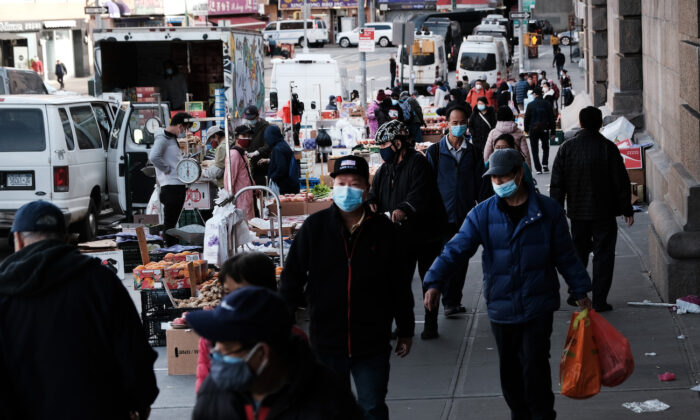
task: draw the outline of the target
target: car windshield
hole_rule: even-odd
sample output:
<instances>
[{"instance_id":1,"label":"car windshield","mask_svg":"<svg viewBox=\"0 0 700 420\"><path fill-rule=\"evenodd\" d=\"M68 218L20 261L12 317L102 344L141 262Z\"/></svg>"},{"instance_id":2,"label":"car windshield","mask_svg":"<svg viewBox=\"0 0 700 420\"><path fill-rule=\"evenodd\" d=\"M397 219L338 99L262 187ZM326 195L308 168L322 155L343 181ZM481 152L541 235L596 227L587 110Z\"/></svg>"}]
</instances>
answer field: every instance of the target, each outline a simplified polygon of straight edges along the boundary
<instances>
[{"instance_id":1,"label":"car windshield","mask_svg":"<svg viewBox=\"0 0 700 420\"><path fill-rule=\"evenodd\" d=\"M490 31L479 31L478 30L477 35L482 35L498 37L504 37L504 32Z\"/></svg>"},{"instance_id":2,"label":"car windshield","mask_svg":"<svg viewBox=\"0 0 700 420\"><path fill-rule=\"evenodd\" d=\"M0 110L0 151L5 152L32 152L45 150L46 144L43 113L40 109L22 109L4 108Z\"/></svg>"},{"instance_id":3,"label":"car windshield","mask_svg":"<svg viewBox=\"0 0 700 420\"><path fill-rule=\"evenodd\" d=\"M496 54L490 53L464 52L460 59L460 68L469 71L491 71L496 69Z\"/></svg>"}]
</instances>

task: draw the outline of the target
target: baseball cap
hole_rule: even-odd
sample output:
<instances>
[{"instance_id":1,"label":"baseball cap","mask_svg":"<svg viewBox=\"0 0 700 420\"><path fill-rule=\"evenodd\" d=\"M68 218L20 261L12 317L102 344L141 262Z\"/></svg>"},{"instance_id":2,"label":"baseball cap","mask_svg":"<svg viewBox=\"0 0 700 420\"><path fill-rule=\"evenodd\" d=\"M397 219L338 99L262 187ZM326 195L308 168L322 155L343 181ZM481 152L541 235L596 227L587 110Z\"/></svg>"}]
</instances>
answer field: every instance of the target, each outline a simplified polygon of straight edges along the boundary
<instances>
[{"instance_id":1,"label":"baseball cap","mask_svg":"<svg viewBox=\"0 0 700 420\"><path fill-rule=\"evenodd\" d=\"M65 219L63 214L60 209L48 201L38 200L26 204L19 208L15 215L14 221L10 232L51 232L66 233Z\"/></svg>"},{"instance_id":2,"label":"baseball cap","mask_svg":"<svg viewBox=\"0 0 700 420\"><path fill-rule=\"evenodd\" d=\"M219 305L213 310L206 310L190 312L186 315L187 322L195 331L200 336L213 341L261 341L284 338L290 334L292 325L292 317L285 302L278 294L262 287L254 286L248 286L237 290L224 297Z\"/></svg>"},{"instance_id":3,"label":"baseball cap","mask_svg":"<svg viewBox=\"0 0 700 420\"><path fill-rule=\"evenodd\" d=\"M369 181L369 167L367 161L361 157L351 155L336 159L334 169L334 171L329 175L334 178L339 175L344 174L354 174L359 175Z\"/></svg>"},{"instance_id":4,"label":"baseball cap","mask_svg":"<svg viewBox=\"0 0 700 420\"><path fill-rule=\"evenodd\" d=\"M501 176L506 175L512 172L514 168L521 167L524 161L521 153L514 149L501 149L494 152L489 159L489 169L484 173L483 177L492 176Z\"/></svg>"},{"instance_id":5,"label":"baseball cap","mask_svg":"<svg viewBox=\"0 0 700 420\"><path fill-rule=\"evenodd\" d=\"M246 107L244 111L244 118L250 120L258 118L259 114L259 112L258 108L254 105L249 105L251 106Z\"/></svg>"}]
</instances>

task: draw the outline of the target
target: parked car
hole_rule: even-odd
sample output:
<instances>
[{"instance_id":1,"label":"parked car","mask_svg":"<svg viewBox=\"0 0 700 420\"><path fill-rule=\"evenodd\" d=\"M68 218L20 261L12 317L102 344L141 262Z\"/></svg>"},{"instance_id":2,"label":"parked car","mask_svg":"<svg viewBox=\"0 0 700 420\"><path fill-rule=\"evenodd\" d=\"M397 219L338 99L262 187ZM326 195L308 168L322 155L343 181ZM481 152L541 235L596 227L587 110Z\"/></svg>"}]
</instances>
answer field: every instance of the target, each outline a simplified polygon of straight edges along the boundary
<instances>
[{"instance_id":1,"label":"parked car","mask_svg":"<svg viewBox=\"0 0 700 420\"><path fill-rule=\"evenodd\" d=\"M272 40L278 43L286 43L303 45L304 39L304 21L300 20L283 20L269 23L262 32L264 39L268 42ZM329 43L329 33L324 21L319 19L306 20L306 35L308 39L309 45L322 46Z\"/></svg>"},{"instance_id":2,"label":"parked car","mask_svg":"<svg viewBox=\"0 0 700 420\"><path fill-rule=\"evenodd\" d=\"M376 43L383 47L387 47L391 45L393 41L393 22L377 22L373 23L367 23L363 26L366 28L375 28L375 37ZM341 47L346 48L359 44L359 27L349 31L341 32L336 35L337 42Z\"/></svg>"},{"instance_id":3,"label":"parked car","mask_svg":"<svg viewBox=\"0 0 700 420\"><path fill-rule=\"evenodd\" d=\"M107 195L106 153L113 121L113 117L109 102L82 96L69 97L49 95L8 95L0 100L0 232L8 234L17 209L28 202L40 199L52 202L61 209L72 229L80 233L81 240L92 240L97 233L97 218Z\"/></svg>"},{"instance_id":4,"label":"parked car","mask_svg":"<svg viewBox=\"0 0 700 420\"><path fill-rule=\"evenodd\" d=\"M0 95L29 94L49 94L40 75L31 70L8 67L0 67Z\"/></svg>"},{"instance_id":5,"label":"parked car","mask_svg":"<svg viewBox=\"0 0 700 420\"><path fill-rule=\"evenodd\" d=\"M567 46L571 44L578 44L579 42L579 38L578 31L566 31L558 34L556 35L559 39L559 43L564 46Z\"/></svg>"}]
</instances>

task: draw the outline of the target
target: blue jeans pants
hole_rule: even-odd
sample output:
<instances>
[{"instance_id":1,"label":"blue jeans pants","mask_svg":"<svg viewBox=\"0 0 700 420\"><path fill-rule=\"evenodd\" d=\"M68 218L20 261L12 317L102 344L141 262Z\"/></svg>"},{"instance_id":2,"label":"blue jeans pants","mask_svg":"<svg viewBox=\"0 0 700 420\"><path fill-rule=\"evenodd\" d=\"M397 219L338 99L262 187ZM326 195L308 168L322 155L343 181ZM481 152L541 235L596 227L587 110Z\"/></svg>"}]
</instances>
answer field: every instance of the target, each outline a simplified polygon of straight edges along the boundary
<instances>
[{"instance_id":1,"label":"blue jeans pants","mask_svg":"<svg viewBox=\"0 0 700 420\"><path fill-rule=\"evenodd\" d=\"M344 379L350 387L350 375L353 378L357 392L357 399L366 420L389 420L388 408L385 401L388 388L390 365L389 361L390 350L383 354L366 357L354 358L316 353L318 360Z\"/></svg>"}]
</instances>

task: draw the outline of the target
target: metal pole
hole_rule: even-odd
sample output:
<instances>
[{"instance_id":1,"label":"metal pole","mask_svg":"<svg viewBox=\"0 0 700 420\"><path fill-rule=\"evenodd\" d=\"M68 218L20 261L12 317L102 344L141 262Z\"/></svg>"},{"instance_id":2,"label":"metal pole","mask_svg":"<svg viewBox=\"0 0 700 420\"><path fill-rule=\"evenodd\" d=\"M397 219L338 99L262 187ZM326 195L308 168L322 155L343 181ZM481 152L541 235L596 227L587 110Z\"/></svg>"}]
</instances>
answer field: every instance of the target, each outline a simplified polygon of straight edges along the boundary
<instances>
[{"instance_id":1,"label":"metal pole","mask_svg":"<svg viewBox=\"0 0 700 420\"><path fill-rule=\"evenodd\" d=\"M413 66L413 62L412 45L411 47L411 53L408 55L409 59L409 76L408 74L409 80L409 94L413 93L414 91L414 87Z\"/></svg>"},{"instance_id":2,"label":"metal pole","mask_svg":"<svg viewBox=\"0 0 700 420\"><path fill-rule=\"evenodd\" d=\"M309 53L308 46L307 29L308 9L307 4L307 0L304 0L304 2L302 8L302 15L304 35L303 52L305 53Z\"/></svg>"},{"instance_id":3,"label":"metal pole","mask_svg":"<svg viewBox=\"0 0 700 420\"><path fill-rule=\"evenodd\" d=\"M524 20L519 18L519 29L520 37L518 45L519 55L519 73L523 73L525 69L524 60L525 60L524 55ZM518 9L521 13L523 10L523 0L518 0Z\"/></svg>"},{"instance_id":4,"label":"metal pole","mask_svg":"<svg viewBox=\"0 0 700 420\"><path fill-rule=\"evenodd\" d=\"M361 89L360 91L361 105L364 110L367 106L367 82L366 59L366 53L362 52L360 53L361 75ZM358 26L360 30L364 27L365 21L364 0L358 0Z\"/></svg>"},{"instance_id":5,"label":"metal pole","mask_svg":"<svg viewBox=\"0 0 700 420\"><path fill-rule=\"evenodd\" d=\"M370 22L375 22L376 6L376 0L371 0L370 6L371 8L370 18Z\"/></svg>"},{"instance_id":6,"label":"metal pole","mask_svg":"<svg viewBox=\"0 0 700 420\"><path fill-rule=\"evenodd\" d=\"M403 57L404 53L412 55L412 48L409 50L405 44L405 33L406 23L405 21L401 23L402 27L401 51L399 58L400 72L400 81L402 88L404 81L404 68ZM392 90L395 86L391 86ZM409 61L410 64L410 58Z\"/></svg>"}]
</instances>

